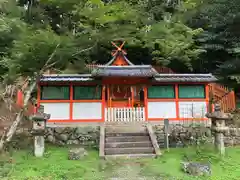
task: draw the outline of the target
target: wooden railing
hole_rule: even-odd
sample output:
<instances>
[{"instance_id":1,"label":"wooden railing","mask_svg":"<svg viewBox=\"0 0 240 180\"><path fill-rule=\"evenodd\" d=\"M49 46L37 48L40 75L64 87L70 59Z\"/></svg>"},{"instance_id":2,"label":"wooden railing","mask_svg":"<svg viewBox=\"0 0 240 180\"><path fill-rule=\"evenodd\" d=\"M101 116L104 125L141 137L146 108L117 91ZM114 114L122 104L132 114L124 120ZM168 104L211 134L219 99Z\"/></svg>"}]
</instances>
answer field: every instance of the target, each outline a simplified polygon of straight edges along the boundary
<instances>
[{"instance_id":1,"label":"wooden railing","mask_svg":"<svg viewBox=\"0 0 240 180\"><path fill-rule=\"evenodd\" d=\"M228 88L226 86L215 83L209 85L209 90L212 97L213 102L211 103L219 103L221 105L222 111L226 112L230 112L236 109L235 94L233 90L231 90Z\"/></svg>"},{"instance_id":2,"label":"wooden railing","mask_svg":"<svg viewBox=\"0 0 240 180\"><path fill-rule=\"evenodd\" d=\"M105 120L108 122L141 122L145 121L145 109L144 107L128 108L118 108L112 107L114 108L105 108Z\"/></svg>"}]
</instances>

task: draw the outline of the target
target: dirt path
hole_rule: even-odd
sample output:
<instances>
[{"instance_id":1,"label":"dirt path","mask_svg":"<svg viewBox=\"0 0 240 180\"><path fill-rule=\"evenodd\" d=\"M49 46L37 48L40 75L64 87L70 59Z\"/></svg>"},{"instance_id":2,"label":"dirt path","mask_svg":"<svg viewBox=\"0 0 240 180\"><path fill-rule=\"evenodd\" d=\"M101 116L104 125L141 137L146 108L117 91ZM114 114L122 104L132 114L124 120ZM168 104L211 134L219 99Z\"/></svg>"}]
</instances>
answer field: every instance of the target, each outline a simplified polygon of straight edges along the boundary
<instances>
[{"instance_id":1,"label":"dirt path","mask_svg":"<svg viewBox=\"0 0 240 180\"><path fill-rule=\"evenodd\" d=\"M142 168L140 163L129 161L126 162L126 161L119 164L117 165L119 166L114 167L112 172L110 176L111 177L107 179L109 180L161 180L161 178L153 177L145 177L142 172Z\"/></svg>"}]
</instances>

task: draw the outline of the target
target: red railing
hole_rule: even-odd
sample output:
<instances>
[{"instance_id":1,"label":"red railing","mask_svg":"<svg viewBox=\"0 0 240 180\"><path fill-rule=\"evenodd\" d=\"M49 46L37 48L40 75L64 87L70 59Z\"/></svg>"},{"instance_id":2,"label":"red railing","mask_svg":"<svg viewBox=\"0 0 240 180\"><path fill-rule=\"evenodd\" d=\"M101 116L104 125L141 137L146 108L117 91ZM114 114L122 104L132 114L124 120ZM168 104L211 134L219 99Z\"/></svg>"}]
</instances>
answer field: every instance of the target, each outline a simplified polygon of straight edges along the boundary
<instances>
[{"instance_id":1,"label":"red railing","mask_svg":"<svg viewBox=\"0 0 240 180\"><path fill-rule=\"evenodd\" d=\"M226 86L215 83L213 83L209 85L209 88L211 95L212 93L213 103L219 103L221 106L222 111L226 112L230 112L236 109L235 94L233 90L231 90L228 88Z\"/></svg>"}]
</instances>

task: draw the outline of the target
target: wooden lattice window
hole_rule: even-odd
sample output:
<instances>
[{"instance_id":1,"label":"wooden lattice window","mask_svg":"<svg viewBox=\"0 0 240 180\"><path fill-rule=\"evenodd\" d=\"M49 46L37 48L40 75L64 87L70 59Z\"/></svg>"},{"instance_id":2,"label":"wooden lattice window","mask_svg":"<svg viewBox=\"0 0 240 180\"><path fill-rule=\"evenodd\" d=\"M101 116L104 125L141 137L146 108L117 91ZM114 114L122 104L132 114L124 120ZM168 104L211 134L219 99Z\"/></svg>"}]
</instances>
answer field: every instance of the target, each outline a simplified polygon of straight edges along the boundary
<instances>
[{"instance_id":1,"label":"wooden lattice window","mask_svg":"<svg viewBox=\"0 0 240 180\"><path fill-rule=\"evenodd\" d=\"M73 91L73 99L76 100L100 100L102 97L102 87L100 86L74 86Z\"/></svg>"},{"instance_id":2,"label":"wooden lattice window","mask_svg":"<svg viewBox=\"0 0 240 180\"><path fill-rule=\"evenodd\" d=\"M179 98L204 98L206 97L205 90L205 85L179 85Z\"/></svg>"},{"instance_id":3,"label":"wooden lattice window","mask_svg":"<svg viewBox=\"0 0 240 180\"><path fill-rule=\"evenodd\" d=\"M174 85L156 85L148 87L148 97L149 99L154 98L175 98L175 90Z\"/></svg>"},{"instance_id":4,"label":"wooden lattice window","mask_svg":"<svg viewBox=\"0 0 240 180\"><path fill-rule=\"evenodd\" d=\"M70 98L70 87L68 86L41 86L41 99L44 100L69 100Z\"/></svg>"}]
</instances>

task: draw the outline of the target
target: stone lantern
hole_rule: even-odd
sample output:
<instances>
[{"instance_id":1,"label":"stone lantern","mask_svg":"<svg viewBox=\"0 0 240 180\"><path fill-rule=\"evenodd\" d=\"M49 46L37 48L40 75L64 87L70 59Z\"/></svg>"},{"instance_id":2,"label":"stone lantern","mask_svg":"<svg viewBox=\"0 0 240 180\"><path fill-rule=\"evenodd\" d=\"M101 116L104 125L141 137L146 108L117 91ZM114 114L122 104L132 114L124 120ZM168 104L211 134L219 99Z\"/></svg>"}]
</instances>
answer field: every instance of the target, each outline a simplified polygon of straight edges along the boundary
<instances>
[{"instance_id":1,"label":"stone lantern","mask_svg":"<svg viewBox=\"0 0 240 180\"><path fill-rule=\"evenodd\" d=\"M207 118L211 118L212 123L211 128L211 129L214 134L214 140L215 148L219 151L221 155L224 155L225 153L224 138L224 134L228 129L229 128L225 126L225 122L232 119L232 115L228 113L225 113L221 111L221 108L219 104L216 104L214 110L215 111L211 113L207 113L206 116Z\"/></svg>"},{"instance_id":2,"label":"stone lantern","mask_svg":"<svg viewBox=\"0 0 240 180\"><path fill-rule=\"evenodd\" d=\"M34 137L34 152L35 156L40 157L42 157L44 152L44 136L46 127L46 123L49 118L50 120L50 114L48 114L44 113L44 107L42 106L40 106L37 113L32 116L31 119L31 120L35 121L33 123L33 129L31 133Z\"/></svg>"}]
</instances>

